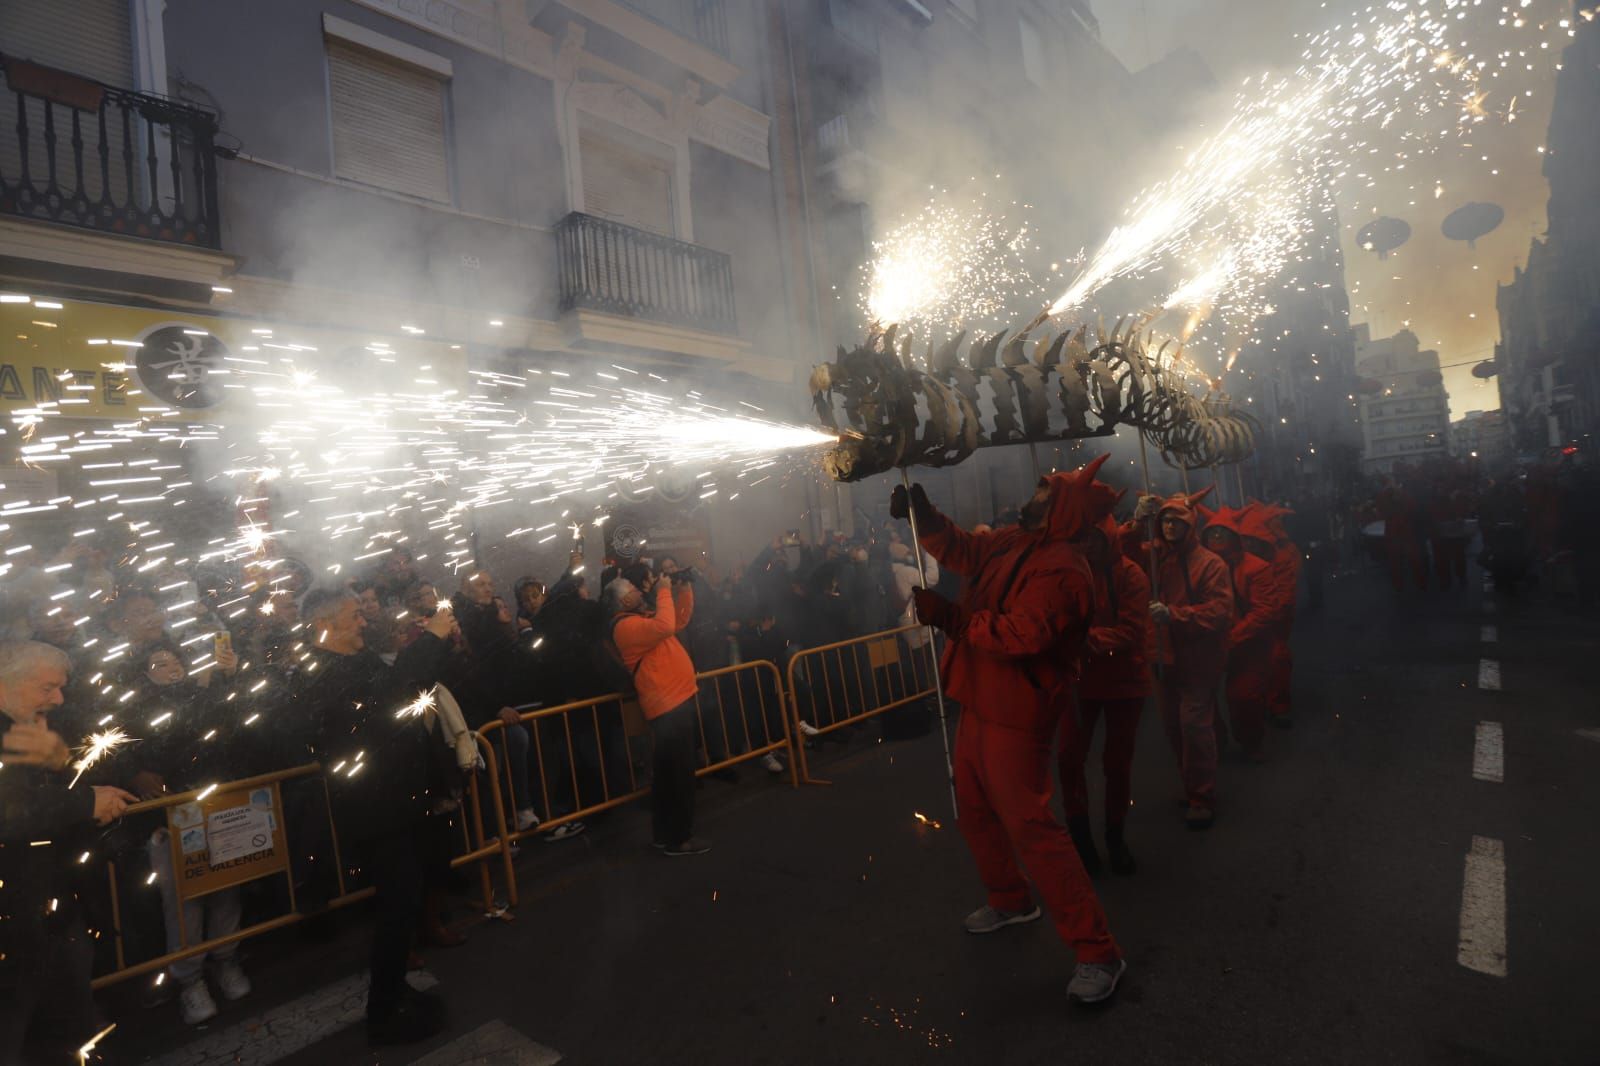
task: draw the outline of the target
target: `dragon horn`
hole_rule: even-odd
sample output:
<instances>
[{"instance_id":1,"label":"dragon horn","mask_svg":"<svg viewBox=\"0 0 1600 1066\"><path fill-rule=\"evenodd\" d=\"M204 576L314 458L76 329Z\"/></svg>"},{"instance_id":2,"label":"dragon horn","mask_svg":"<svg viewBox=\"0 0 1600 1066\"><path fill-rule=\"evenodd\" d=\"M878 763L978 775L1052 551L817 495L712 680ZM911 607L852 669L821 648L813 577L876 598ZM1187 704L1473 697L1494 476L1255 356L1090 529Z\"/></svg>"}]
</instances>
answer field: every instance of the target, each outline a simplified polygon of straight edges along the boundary
<instances>
[{"instance_id":1,"label":"dragon horn","mask_svg":"<svg viewBox=\"0 0 1600 1066\"><path fill-rule=\"evenodd\" d=\"M1062 352L1067 344L1073 337L1069 332L1063 332L1057 336L1053 342L1037 361L1041 367L1060 365Z\"/></svg>"},{"instance_id":2,"label":"dragon horn","mask_svg":"<svg viewBox=\"0 0 1600 1066\"><path fill-rule=\"evenodd\" d=\"M986 369L996 365L996 353L1001 341L1006 335L1008 331L1002 330L981 343L975 342L969 351L968 359L969 367L974 370Z\"/></svg>"},{"instance_id":3,"label":"dragon horn","mask_svg":"<svg viewBox=\"0 0 1600 1066\"><path fill-rule=\"evenodd\" d=\"M957 367L959 350L967 335L967 330L962 330L942 345L931 357L930 368L939 375L947 375Z\"/></svg>"},{"instance_id":4,"label":"dragon horn","mask_svg":"<svg viewBox=\"0 0 1600 1066\"><path fill-rule=\"evenodd\" d=\"M1001 354L1000 365L1011 367L1027 365L1029 361L1024 352L1024 347L1027 342L1027 333L1018 333L1005 346Z\"/></svg>"}]
</instances>

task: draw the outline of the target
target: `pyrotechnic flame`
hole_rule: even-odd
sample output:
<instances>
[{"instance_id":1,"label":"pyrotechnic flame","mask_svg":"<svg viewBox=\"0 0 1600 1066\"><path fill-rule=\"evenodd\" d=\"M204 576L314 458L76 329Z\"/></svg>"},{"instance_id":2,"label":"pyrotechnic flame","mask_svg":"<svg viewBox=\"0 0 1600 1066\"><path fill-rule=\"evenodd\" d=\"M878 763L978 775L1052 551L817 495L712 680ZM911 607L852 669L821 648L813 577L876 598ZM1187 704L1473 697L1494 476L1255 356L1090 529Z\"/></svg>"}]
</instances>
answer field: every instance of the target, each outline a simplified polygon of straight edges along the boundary
<instances>
[{"instance_id":1,"label":"pyrotechnic flame","mask_svg":"<svg viewBox=\"0 0 1600 1066\"><path fill-rule=\"evenodd\" d=\"M417 717L438 706L434 692L431 690L421 693L416 699L396 712L396 718Z\"/></svg>"},{"instance_id":2,"label":"pyrotechnic flame","mask_svg":"<svg viewBox=\"0 0 1600 1066\"><path fill-rule=\"evenodd\" d=\"M75 785L85 771L95 765L108 754L135 738L128 735L121 727L114 726L105 731L91 734L81 751L80 758L72 765L76 772L68 787L69 789Z\"/></svg>"},{"instance_id":3,"label":"pyrotechnic flame","mask_svg":"<svg viewBox=\"0 0 1600 1066\"><path fill-rule=\"evenodd\" d=\"M937 830L942 828L941 822L930 818L920 812L914 812L914 816L918 822L931 828Z\"/></svg>"}]
</instances>

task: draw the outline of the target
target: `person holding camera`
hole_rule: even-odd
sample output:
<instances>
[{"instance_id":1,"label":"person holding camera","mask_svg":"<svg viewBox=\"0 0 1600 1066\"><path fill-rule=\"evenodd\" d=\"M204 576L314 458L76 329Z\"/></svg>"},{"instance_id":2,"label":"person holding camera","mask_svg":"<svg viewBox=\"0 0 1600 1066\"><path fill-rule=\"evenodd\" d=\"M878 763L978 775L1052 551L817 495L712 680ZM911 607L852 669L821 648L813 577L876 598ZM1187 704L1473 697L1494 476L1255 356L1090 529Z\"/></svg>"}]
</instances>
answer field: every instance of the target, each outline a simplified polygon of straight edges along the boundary
<instances>
[{"instance_id":1,"label":"person holding camera","mask_svg":"<svg viewBox=\"0 0 1600 1066\"><path fill-rule=\"evenodd\" d=\"M610 634L620 660L633 677L639 703L652 733L654 746L652 792L654 846L672 856L698 855L710 851L709 843L693 835L695 777L697 677L690 656L676 635L687 627L693 615L693 570L678 570L662 579L642 567L629 567L627 573L606 585L605 604L611 617ZM654 595L654 611L647 610L647 596Z\"/></svg>"}]
</instances>

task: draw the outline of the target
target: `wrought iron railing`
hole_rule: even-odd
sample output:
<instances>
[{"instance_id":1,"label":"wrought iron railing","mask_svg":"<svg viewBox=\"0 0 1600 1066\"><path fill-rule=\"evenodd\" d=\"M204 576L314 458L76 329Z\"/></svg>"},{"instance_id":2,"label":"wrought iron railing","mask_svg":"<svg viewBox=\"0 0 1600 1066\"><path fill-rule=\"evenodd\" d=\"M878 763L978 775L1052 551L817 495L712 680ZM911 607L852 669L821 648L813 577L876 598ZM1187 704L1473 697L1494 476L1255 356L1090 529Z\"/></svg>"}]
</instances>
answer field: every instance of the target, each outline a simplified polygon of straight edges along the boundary
<instances>
[{"instance_id":1,"label":"wrought iron railing","mask_svg":"<svg viewBox=\"0 0 1600 1066\"><path fill-rule=\"evenodd\" d=\"M730 56L730 50L726 0L623 0L627 5L681 35L697 41L724 57Z\"/></svg>"},{"instance_id":2,"label":"wrought iron railing","mask_svg":"<svg viewBox=\"0 0 1600 1066\"><path fill-rule=\"evenodd\" d=\"M0 213L138 237L214 248L221 247L214 142L217 127L215 115L159 97L106 85L67 72L0 55L5 88L0 89Z\"/></svg>"},{"instance_id":3,"label":"wrought iron railing","mask_svg":"<svg viewBox=\"0 0 1600 1066\"><path fill-rule=\"evenodd\" d=\"M575 212L565 217L557 227L561 311L583 308L728 334L737 333L731 260L728 255L598 217Z\"/></svg>"}]
</instances>

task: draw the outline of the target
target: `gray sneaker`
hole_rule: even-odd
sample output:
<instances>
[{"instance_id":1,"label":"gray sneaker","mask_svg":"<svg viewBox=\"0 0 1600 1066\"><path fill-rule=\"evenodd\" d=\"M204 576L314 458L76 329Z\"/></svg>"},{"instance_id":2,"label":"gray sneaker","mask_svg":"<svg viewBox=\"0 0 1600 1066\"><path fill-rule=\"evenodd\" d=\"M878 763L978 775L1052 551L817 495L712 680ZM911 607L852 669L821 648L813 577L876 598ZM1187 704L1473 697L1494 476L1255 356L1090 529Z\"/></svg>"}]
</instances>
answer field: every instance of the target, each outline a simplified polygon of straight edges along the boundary
<instances>
[{"instance_id":1,"label":"gray sneaker","mask_svg":"<svg viewBox=\"0 0 1600 1066\"><path fill-rule=\"evenodd\" d=\"M966 930L973 934L989 934L1007 926L1032 922L1039 919L1042 914L1041 909L1036 905L1027 911L1015 912L1002 911L987 904L968 915L964 922Z\"/></svg>"},{"instance_id":2,"label":"gray sneaker","mask_svg":"<svg viewBox=\"0 0 1600 1066\"><path fill-rule=\"evenodd\" d=\"M1119 959L1110 963L1081 963L1076 966L1074 975L1068 987L1068 998L1085 1004L1095 1004L1108 1000L1114 993L1119 982L1127 967L1125 959Z\"/></svg>"}]
</instances>

